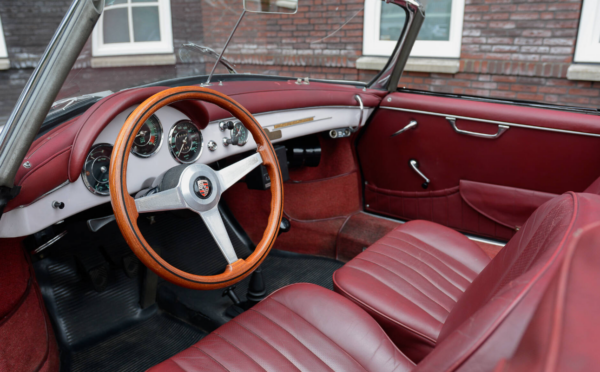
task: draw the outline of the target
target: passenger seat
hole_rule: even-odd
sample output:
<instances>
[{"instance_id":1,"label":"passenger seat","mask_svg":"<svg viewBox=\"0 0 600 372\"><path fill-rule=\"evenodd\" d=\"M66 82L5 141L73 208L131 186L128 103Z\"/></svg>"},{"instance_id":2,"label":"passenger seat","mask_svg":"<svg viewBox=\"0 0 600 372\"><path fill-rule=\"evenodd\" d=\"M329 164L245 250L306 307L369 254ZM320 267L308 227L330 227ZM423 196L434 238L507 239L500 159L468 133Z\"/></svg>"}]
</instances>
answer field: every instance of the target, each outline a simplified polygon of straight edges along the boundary
<instances>
[{"instance_id":1,"label":"passenger seat","mask_svg":"<svg viewBox=\"0 0 600 372\"><path fill-rule=\"evenodd\" d=\"M547 202L537 209L523 227L491 261L477 245L461 234L441 225L424 221L412 221L398 227L335 272L333 278L335 290L365 309L383 328L400 350L417 364L438 344L461 326L477 318L477 329L499 317L521 294L516 288L526 286L561 257L565 241L577 228L598 220L600 213L600 195L567 193Z\"/></svg>"}]
</instances>

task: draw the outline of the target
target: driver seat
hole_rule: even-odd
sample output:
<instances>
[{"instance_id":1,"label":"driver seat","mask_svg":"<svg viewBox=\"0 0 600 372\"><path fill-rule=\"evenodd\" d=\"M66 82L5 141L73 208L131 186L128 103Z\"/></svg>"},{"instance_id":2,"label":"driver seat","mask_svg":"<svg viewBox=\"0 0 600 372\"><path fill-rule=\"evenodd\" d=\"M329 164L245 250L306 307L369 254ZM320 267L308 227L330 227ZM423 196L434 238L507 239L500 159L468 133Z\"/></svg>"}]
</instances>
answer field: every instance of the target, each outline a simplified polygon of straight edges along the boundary
<instances>
[{"instance_id":1,"label":"driver seat","mask_svg":"<svg viewBox=\"0 0 600 372\"><path fill-rule=\"evenodd\" d=\"M503 250L475 279L459 300L446 321L437 345L417 366L394 344L374 319L358 305L343 296L312 284L297 284L286 287L272 294L263 301L218 329L193 346L151 369L155 372L170 371L373 371L479 371L492 370L501 360L510 358L514 353L548 285L560 266L566 249L575 239L575 232L598 220L600 213L600 195L567 193L551 200L539 208Z\"/></svg>"}]
</instances>

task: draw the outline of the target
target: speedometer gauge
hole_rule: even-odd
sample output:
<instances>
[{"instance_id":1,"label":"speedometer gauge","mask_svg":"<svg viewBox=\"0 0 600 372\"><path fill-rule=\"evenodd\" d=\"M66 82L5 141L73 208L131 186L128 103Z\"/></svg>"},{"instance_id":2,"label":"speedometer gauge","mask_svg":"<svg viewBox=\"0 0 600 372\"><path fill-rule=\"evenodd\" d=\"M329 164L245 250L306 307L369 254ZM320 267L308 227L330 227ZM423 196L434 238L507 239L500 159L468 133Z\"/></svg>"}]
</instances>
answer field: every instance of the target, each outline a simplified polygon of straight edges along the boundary
<instances>
[{"instance_id":1,"label":"speedometer gauge","mask_svg":"<svg viewBox=\"0 0 600 372\"><path fill-rule=\"evenodd\" d=\"M142 126L136 136L132 148L132 153L140 157L148 157L157 152L160 147L162 140L163 130L160 122L156 115L152 115Z\"/></svg>"},{"instance_id":2,"label":"speedometer gauge","mask_svg":"<svg viewBox=\"0 0 600 372\"><path fill-rule=\"evenodd\" d=\"M93 146L85 161L82 173L82 179L85 185L92 193L104 196L109 195L109 177L110 157L112 152L113 146L109 144L98 144Z\"/></svg>"},{"instance_id":3,"label":"speedometer gauge","mask_svg":"<svg viewBox=\"0 0 600 372\"><path fill-rule=\"evenodd\" d=\"M176 160L182 163L191 163L196 161L201 154L203 144L203 140L201 132L191 121L185 120L176 123L171 129L169 135L169 143L170 151Z\"/></svg>"}]
</instances>

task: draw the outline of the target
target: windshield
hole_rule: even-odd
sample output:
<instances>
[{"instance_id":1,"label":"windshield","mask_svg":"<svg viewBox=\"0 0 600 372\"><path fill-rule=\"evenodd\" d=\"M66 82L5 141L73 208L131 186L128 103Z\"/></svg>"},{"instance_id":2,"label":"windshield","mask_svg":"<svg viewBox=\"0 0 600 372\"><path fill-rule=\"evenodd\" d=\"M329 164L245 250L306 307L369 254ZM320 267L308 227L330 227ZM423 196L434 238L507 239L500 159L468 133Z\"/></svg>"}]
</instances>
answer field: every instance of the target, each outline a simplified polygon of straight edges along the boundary
<instances>
[{"instance_id":1,"label":"windshield","mask_svg":"<svg viewBox=\"0 0 600 372\"><path fill-rule=\"evenodd\" d=\"M98 92L115 91L174 78L208 75L243 10L242 0L203 0L188 2L173 0L113 0L107 2L103 15L63 86L57 100L69 101L64 99ZM356 61L363 53L363 39L364 3L360 1L341 4L330 1L318 5L312 2L300 3L297 14L268 14L247 12L234 35L223 57L237 73L246 73L319 79L369 81L377 71L361 75L356 67ZM296 0L276 0L277 7L297 7ZM214 74L228 74L232 70L220 63ZM61 104L56 104L55 109L61 108ZM212 81L218 84L218 77Z\"/></svg>"}]
</instances>

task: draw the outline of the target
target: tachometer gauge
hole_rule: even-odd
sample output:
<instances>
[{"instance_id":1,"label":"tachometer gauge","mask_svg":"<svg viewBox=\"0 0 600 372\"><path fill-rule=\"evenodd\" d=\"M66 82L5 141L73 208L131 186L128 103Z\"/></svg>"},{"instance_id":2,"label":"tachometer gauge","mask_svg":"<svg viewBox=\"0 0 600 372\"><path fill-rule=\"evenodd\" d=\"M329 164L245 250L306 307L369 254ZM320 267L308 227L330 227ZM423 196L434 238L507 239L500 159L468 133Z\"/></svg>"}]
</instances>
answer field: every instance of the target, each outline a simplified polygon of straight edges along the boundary
<instances>
[{"instance_id":1,"label":"tachometer gauge","mask_svg":"<svg viewBox=\"0 0 600 372\"><path fill-rule=\"evenodd\" d=\"M82 173L82 180L89 191L95 194L105 196L109 195L109 175L110 159L113 147L111 144L97 144L92 147L85 161Z\"/></svg>"},{"instance_id":2,"label":"tachometer gauge","mask_svg":"<svg viewBox=\"0 0 600 372\"><path fill-rule=\"evenodd\" d=\"M202 133L191 121L185 120L176 123L171 129L169 135L169 143L170 151L176 160L182 163L191 163L196 161L201 154L203 143Z\"/></svg>"},{"instance_id":3,"label":"tachometer gauge","mask_svg":"<svg viewBox=\"0 0 600 372\"><path fill-rule=\"evenodd\" d=\"M132 148L132 153L140 157L148 157L157 152L161 145L163 132L162 125L156 115L152 115L142 126L135 138Z\"/></svg>"}]
</instances>

